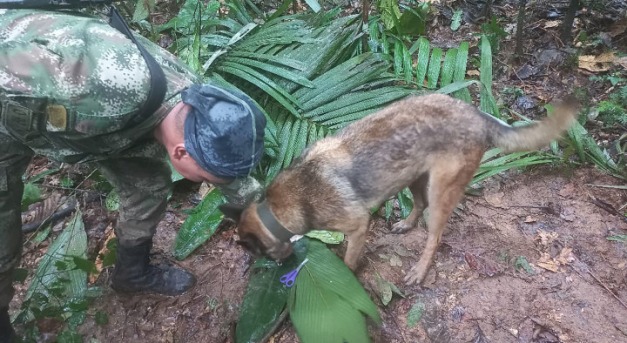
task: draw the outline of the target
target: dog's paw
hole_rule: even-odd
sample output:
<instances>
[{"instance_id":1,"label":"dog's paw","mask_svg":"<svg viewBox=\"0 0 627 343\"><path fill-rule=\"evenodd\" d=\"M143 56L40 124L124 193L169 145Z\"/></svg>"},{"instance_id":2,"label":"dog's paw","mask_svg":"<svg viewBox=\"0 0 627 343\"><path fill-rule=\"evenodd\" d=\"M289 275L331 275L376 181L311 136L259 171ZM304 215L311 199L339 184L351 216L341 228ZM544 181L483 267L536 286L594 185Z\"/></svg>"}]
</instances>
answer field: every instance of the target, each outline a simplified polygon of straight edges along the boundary
<instances>
[{"instance_id":1,"label":"dog's paw","mask_svg":"<svg viewBox=\"0 0 627 343\"><path fill-rule=\"evenodd\" d=\"M396 223L392 225L391 232L397 234L403 233L413 228L413 225L411 225L404 220L401 221Z\"/></svg>"},{"instance_id":2,"label":"dog's paw","mask_svg":"<svg viewBox=\"0 0 627 343\"><path fill-rule=\"evenodd\" d=\"M410 286L415 284L419 284L422 282L426 275L426 271L422 270L419 269L421 268L413 267L409 273L405 276L404 280L407 286Z\"/></svg>"}]
</instances>

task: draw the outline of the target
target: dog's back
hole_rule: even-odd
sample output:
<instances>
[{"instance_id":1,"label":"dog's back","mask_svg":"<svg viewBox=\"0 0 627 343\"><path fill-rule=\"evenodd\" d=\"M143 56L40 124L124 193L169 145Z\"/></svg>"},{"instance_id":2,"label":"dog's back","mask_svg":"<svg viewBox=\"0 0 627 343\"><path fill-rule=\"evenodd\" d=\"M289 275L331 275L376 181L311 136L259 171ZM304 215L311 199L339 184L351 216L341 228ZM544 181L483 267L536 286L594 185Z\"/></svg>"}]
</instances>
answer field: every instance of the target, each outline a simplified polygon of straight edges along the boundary
<instances>
[{"instance_id":1,"label":"dog's back","mask_svg":"<svg viewBox=\"0 0 627 343\"><path fill-rule=\"evenodd\" d=\"M315 165L315 169L326 182L333 182L350 198L357 198L370 208L376 206L428 171L432 164L452 156L466 158L470 168L476 168L477 159L489 146L498 146L510 151L531 149L547 144L569 125L574 117L573 112L561 113L540 123L521 128L513 128L486 114L480 112L472 105L443 94L431 94L406 98L348 126L336 135L317 142L302 157L300 163L308 166L295 167L301 169L311 168Z\"/></svg>"}]
</instances>

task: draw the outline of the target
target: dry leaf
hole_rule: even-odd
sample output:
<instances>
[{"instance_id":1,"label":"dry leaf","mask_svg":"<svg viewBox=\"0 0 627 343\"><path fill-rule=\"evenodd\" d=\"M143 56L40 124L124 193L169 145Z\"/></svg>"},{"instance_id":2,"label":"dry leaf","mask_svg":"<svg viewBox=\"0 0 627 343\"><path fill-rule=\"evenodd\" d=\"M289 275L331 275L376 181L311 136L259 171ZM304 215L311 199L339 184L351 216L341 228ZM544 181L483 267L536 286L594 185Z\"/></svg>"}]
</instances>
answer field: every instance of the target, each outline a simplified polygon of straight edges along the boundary
<instances>
[{"instance_id":1,"label":"dry leaf","mask_svg":"<svg viewBox=\"0 0 627 343\"><path fill-rule=\"evenodd\" d=\"M560 24L560 22L555 20L553 21L547 21L544 26L544 28L549 28L558 27Z\"/></svg>"},{"instance_id":2,"label":"dry leaf","mask_svg":"<svg viewBox=\"0 0 627 343\"><path fill-rule=\"evenodd\" d=\"M538 233L537 238L542 246L547 247L555 240L558 238L559 234L555 232L547 232L539 229Z\"/></svg>"},{"instance_id":3,"label":"dry leaf","mask_svg":"<svg viewBox=\"0 0 627 343\"><path fill-rule=\"evenodd\" d=\"M394 255L392 255L390 259L390 264L392 267L399 266L399 267L402 266L402 262L398 256Z\"/></svg>"},{"instance_id":4,"label":"dry leaf","mask_svg":"<svg viewBox=\"0 0 627 343\"><path fill-rule=\"evenodd\" d=\"M524 221L526 223L532 223L537 221L537 219L536 218L531 216L527 216Z\"/></svg>"},{"instance_id":5,"label":"dry leaf","mask_svg":"<svg viewBox=\"0 0 627 343\"><path fill-rule=\"evenodd\" d=\"M572 252L572 248L564 247L556 259L561 265L566 265L571 263L575 261L575 257Z\"/></svg>"},{"instance_id":6,"label":"dry leaf","mask_svg":"<svg viewBox=\"0 0 627 343\"><path fill-rule=\"evenodd\" d=\"M485 200L491 205L495 207L502 208L503 206L503 201L504 193L502 192L497 192L499 193L488 194L484 196Z\"/></svg>"},{"instance_id":7,"label":"dry leaf","mask_svg":"<svg viewBox=\"0 0 627 343\"><path fill-rule=\"evenodd\" d=\"M579 68L587 70L593 72L597 72L606 71L610 69L616 58L613 52L608 52L597 56L591 55L583 55L579 57Z\"/></svg>"},{"instance_id":8,"label":"dry leaf","mask_svg":"<svg viewBox=\"0 0 627 343\"><path fill-rule=\"evenodd\" d=\"M537 262L536 264L537 266L542 268L553 272L557 272L559 269L558 265L554 262L553 261L549 261L547 262Z\"/></svg>"},{"instance_id":9,"label":"dry leaf","mask_svg":"<svg viewBox=\"0 0 627 343\"><path fill-rule=\"evenodd\" d=\"M476 70L468 70L467 73L468 76L480 76L480 71Z\"/></svg>"},{"instance_id":10,"label":"dry leaf","mask_svg":"<svg viewBox=\"0 0 627 343\"><path fill-rule=\"evenodd\" d=\"M617 64L621 66L625 69L627 69L627 57L622 57L615 60L614 63Z\"/></svg>"},{"instance_id":11,"label":"dry leaf","mask_svg":"<svg viewBox=\"0 0 627 343\"><path fill-rule=\"evenodd\" d=\"M90 275L89 278L89 283L94 284L98 278L100 274L103 269L103 263L102 256L105 256L108 251L107 245L111 240L115 238L115 234L111 222L105 230L104 235L107 237L104 243L102 248L99 252L95 261L95 265L97 272Z\"/></svg>"}]
</instances>

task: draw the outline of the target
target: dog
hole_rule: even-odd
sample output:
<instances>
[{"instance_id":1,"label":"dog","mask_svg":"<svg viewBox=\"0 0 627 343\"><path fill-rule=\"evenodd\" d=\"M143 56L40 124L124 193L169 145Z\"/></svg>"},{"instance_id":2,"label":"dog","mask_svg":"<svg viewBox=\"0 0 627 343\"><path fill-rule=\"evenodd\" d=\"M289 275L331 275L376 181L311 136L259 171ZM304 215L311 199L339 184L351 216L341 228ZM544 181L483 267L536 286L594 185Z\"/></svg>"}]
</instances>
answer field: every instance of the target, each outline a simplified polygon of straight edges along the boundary
<instances>
[{"instance_id":1,"label":"dog","mask_svg":"<svg viewBox=\"0 0 627 343\"><path fill-rule=\"evenodd\" d=\"M280 262L292 253L290 238L294 235L302 235L315 228L339 231L347 235L348 243L344 259L345 264L354 271L357 266L358 259L364 246L370 219L370 210L375 208L408 186L414 198L414 207L408 217L392 226L392 233L402 233L416 226L425 208L430 207L427 222L428 236L425 248L418 262L404 278L408 285L422 282L428 271L448 219L462 197L480 162L485 151L492 147L498 147L504 152L535 150L548 144L562 134L576 118L577 109L569 105L557 106L552 116L523 127L512 127L460 100L440 93L406 98L349 125L333 136L329 136L313 144L288 168L280 172L267 188L262 202L254 202L241 211L231 211L228 216L236 219L241 244L256 255L262 254Z\"/></svg>"}]
</instances>

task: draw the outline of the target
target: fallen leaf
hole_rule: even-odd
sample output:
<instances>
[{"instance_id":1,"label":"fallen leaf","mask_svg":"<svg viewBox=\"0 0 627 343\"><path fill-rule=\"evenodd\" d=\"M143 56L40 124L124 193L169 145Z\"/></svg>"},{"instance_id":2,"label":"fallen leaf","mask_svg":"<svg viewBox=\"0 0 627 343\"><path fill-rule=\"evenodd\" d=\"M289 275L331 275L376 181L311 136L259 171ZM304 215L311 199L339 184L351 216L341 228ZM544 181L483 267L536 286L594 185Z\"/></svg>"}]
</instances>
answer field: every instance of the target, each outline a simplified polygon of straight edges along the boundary
<instances>
[{"instance_id":1,"label":"fallen leaf","mask_svg":"<svg viewBox=\"0 0 627 343\"><path fill-rule=\"evenodd\" d=\"M551 21L547 21L544 26L544 28L549 28L558 27L560 24L560 22L555 20Z\"/></svg>"},{"instance_id":2,"label":"fallen leaf","mask_svg":"<svg viewBox=\"0 0 627 343\"><path fill-rule=\"evenodd\" d=\"M480 76L480 71L476 70L468 70L467 73L468 76Z\"/></svg>"},{"instance_id":3,"label":"fallen leaf","mask_svg":"<svg viewBox=\"0 0 627 343\"><path fill-rule=\"evenodd\" d=\"M542 246L547 247L551 245L553 241L555 241L559 236L559 234L555 232L547 232L543 230L539 230L536 238Z\"/></svg>"},{"instance_id":4,"label":"fallen leaf","mask_svg":"<svg viewBox=\"0 0 627 343\"><path fill-rule=\"evenodd\" d=\"M587 70L593 72L600 72L609 70L614 62L616 58L613 52L608 52L597 56L591 55L583 55L579 57L579 68Z\"/></svg>"},{"instance_id":5,"label":"fallen leaf","mask_svg":"<svg viewBox=\"0 0 627 343\"><path fill-rule=\"evenodd\" d=\"M527 216L524 221L526 223L532 223L537 221L537 219L536 218L531 216Z\"/></svg>"},{"instance_id":6,"label":"fallen leaf","mask_svg":"<svg viewBox=\"0 0 627 343\"><path fill-rule=\"evenodd\" d=\"M395 245L394 248L395 253L402 257L406 257L413 256L414 254L413 252L401 245Z\"/></svg>"},{"instance_id":7,"label":"fallen leaf","mask_svg":"<svg viewBox=\"0 0 627 343\"><path fill-rule=\"evenodd\" d=\"M554 262L551 261L547 262L538 262L535 264L542 268L553 272L557 272L559 270L559 266L557 266Z\"/></svg>"},{"instance_id":8,"label":"fallen leaf","mask_svg":"<svg viewBox=\"0 0 627 343\"><path fill-rule=\"evenodd\" d=\"M103 269L103 257L109 252L108 245L109 242L116 237L113 229L112 224L109 224L105 230L104 235L107 237L101 249L98 253L95 261L96 273L91 274L89 277L89 283L94 284L97 280L99 276Z\"/></svg>"},{"instance_id":9,"label":"fallen leaf","mask_svg":"<svg viewBox=\"0 0 627 343\"><path fill-rule=\"evenodd\" d=\"M398 256L396 255L392 255L390 259L390 265L393 267L398 266L398 267L402 266L402 262Z\"/></svg>"},{"instance_id":10,"label":"fallen leaf","mask_svg":"<svg viewBox=\"0 0 627 343\"><path fill-rule=\"evenodd\" d=\"M499 193L488 194L484 196L485 200L492 206L502 208L502 201L504 196L504 192L497 192Z\"/></svg>"},{"instance_id":11,"label":"fallen leaf","mask_svg":"<svg viewBox=\"0 0 627 343\"><path fill-rule=\"evenodd\" d=\"M621 66L625 69L627 69L627 57L622 57L615 60L614 63L617 64Z\"/></svg>"},{"instance_id":12,"label":"fallen leaf","mask_svg":"<svg viewBox=\"0 0 627 343\"><path fill-rule=\"evenodd\" d=\"M560 253L556 259L561 265L566 265L571 263L575 261L575 257L572 252L572 248L564 247L560 252Z\"/></svg>"}]
</instances>

